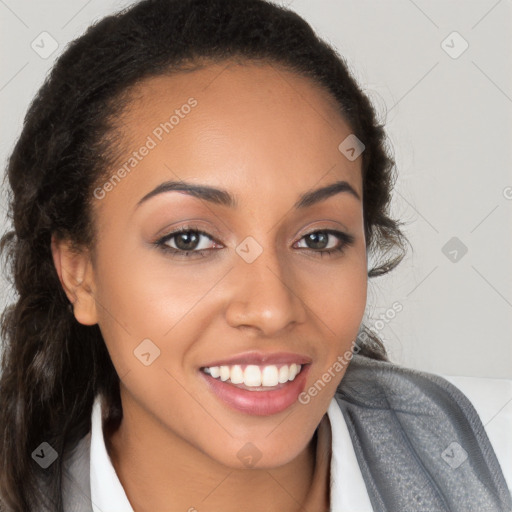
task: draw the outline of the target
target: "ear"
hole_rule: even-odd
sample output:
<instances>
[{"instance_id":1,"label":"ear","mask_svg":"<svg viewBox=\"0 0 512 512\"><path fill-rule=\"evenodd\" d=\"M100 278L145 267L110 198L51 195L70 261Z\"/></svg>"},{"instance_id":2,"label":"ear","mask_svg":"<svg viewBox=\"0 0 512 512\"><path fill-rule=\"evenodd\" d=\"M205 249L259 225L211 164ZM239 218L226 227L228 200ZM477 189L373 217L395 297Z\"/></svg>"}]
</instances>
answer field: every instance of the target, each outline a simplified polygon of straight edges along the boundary
<instances>
[{"instance_id":1,"label":"ear","mask_svg":"<svg viewBox=\"0 0 512 512\"><path fill-rule=\"evenodd\" d=\"M74 315L78 322L85 325L93 325L97 323L97 311L95 297L94 274L89 250L85 249L78 249L68 240L59 238L53 233L51 241L51 247L54 264L61 284L68 298L73 305Z\"/></svg>"}]
</instances>

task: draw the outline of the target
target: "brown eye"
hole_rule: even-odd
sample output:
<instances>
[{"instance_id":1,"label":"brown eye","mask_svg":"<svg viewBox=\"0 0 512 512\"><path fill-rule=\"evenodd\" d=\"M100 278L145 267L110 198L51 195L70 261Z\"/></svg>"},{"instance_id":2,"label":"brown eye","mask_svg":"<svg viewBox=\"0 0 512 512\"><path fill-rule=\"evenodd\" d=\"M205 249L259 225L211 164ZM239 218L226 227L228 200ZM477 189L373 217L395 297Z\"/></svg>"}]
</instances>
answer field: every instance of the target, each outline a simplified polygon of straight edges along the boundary
<instances>
[{"instance_id":1,"label":"brown eye","mask_svg":"<svg viewBox=\"0 0 512 512\"><path fill-rule=\"evenodd\" d=\"M183 257L188 259L196 257L204 257L218 249L222 249L224 247L219 243L210 235L199 229L185 226L168 234L153 243L163 251L175 257Z\"/></svg>"},{"instance_id":2,"label":"brown eye","mask_svg":"<svg viewBox=\"0 0 512 512\"><path fill-rule=\"evenodd\" d=\"M317 253L321 256L338 252L339 253L343 252L344 249L353 244L354 240L353 236L346 233L334 230L317 230L306 235L301 238L300 242L304 241L306 245L298 248L309 250L316 253Z\"/></svg>"},{"instance_id":3,"label":"brown eye","mask_svg":"<svg viewBox=\"0 0 512 512\"><path fill-rule=\"evenodd\" d=\"M189 232L184 232L174 236L175 242L176 247L181 250L187 251L196 249L197 245L199 244L200 236L197 232L191 231L187 231Z\"/></svg>"},{"instance_id":4,"label":"brown eye","mask_svg":"<svg viewBox=\"0 0 512 512\"><path fill-rule=\"evenodd\" d=\"M158 243L176 252L184 252L188 251L197 252L212 249L215 243L211 236L204 232L199 230L187 228L182 228L163 237Z\"/></svg>"}]
</instances>

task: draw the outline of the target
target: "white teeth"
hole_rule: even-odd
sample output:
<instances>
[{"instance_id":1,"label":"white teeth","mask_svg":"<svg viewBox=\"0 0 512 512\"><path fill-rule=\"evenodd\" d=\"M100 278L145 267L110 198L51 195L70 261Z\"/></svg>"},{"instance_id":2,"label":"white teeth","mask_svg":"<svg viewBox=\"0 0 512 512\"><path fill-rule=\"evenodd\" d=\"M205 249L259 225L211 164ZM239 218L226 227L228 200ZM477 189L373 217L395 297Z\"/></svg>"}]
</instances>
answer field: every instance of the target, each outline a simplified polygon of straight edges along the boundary
<instances>
[{"instance_id":1,"label":"white teeth","mask_svg":"<svg viewBox=\"0 0 512 512\"><path fill-rule=\"evenodd\" d=\"M225 381L229 379L232 384L243 384L248 387L274 387L289 381L293 381L303 366L293 363L289 365L284 365L279 368L275 365L260 366L254 365L247 365L243 371L241 365L205 367L203 371L215 378Z\"/></svg>"},{"instance_id":2,"label":"white teeth","mask_svg":"<svg viewBox=\"0 0 512 512\"><path fill-rule=\"evenodd\" d=\"M217 378L220 376L220 368L218 367L213 367L209 368L210 372L209 372L212 377Z\"/></svg>"},{"instance_id":3,"label":"white teeth","mask_svg":"<svg viewBox=\"0 0 512 512\"><path fill-rule=\"evenodd\" d=\"M289 367L285 365L286 366L282 366L279 370L279 374L278 379L279 383L284 383L288 381L289 371Z\"/></svg>"},{"instance_id":4,"label":"white teeth","mask_svg":"<svg viewBox=\"0 0 512 512\"><path fill-rule=\"evenodd\" d=\"M233 384L240 384L244 382L244 373L242 370L240 365L236 365L232 367L230 374L230 379Z\"/></svg>"},{"instance_id":5,"label":"white teeth","mask_svg":"<svg viewBox=\"0 0 512 512\"><path fill-rule=\"evenodd\" d=\"M271 386L276 386L278 383L278 371L276 366L267 366L263 368L262 377L262 385L270 387Z\"/></svg>"},{"instance_id":6,"label":"white teeth","mask_svg":"<svg viewBox=\"0 0 512 512\"><path fill-rule=\"evenodd\" d=\"M226 381L227 380L230 378L230 371L229 366L220 366L220 377L222 381Z\"/></svg>"},{"instance_id":7,"label":"white teeth","mask_svg":"<svg viewBox=\"0 0 512 512\"><path fill-rule=\"evenodd\" d=\"M261 386L261 372L258 366L252 365L248 365L244 372L244 384L248 386L256 387Z\"/></svg>"}]
</instances>

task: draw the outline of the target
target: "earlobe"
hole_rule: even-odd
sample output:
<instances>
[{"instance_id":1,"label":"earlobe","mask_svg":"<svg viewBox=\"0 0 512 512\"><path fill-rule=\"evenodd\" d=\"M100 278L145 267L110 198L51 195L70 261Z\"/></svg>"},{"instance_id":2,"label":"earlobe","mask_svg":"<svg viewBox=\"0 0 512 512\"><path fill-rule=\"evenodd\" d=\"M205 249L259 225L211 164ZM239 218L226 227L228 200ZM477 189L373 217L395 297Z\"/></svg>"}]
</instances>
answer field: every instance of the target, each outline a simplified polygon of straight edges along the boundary
<instances>
[{"instance_id":1,"label":"earlobe","mask_svg":"<svg viewBox=\"0 0 512 512\"><path fill-rule=\"evenodd\" d=\"M74 247L71 241L64 239L59 239L54 233L51 240L51 248L54 264L62 287L68 298L73 305L74 316L79 323L86 325L93 325L97 323L97 314L96 303L94 293L94 275L89 252L87 249L78 249Z\"/></svg>"}]
</instances>

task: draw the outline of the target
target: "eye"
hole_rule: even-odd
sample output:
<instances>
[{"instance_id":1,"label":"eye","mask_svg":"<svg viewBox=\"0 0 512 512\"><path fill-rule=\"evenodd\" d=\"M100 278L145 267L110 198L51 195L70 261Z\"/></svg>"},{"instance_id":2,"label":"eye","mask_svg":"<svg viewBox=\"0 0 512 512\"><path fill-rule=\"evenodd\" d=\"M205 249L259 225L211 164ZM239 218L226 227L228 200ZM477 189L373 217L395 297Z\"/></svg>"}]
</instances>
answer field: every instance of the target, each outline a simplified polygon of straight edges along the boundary
<instances>
[{"instance_id":1,"label":"eye","mask_svg":"<svg viewBox=\"0 0 512 512\"><path fill-rule=\"evenodd\" d=\"M158 247L164 251L179 257L189 257L190 254L201 257L205 256L206 252L222 246L219 244L207 233L195 228L184 226L166 235L155 242Z\"/></svg>"},{"instance_id":2,"label":"eye","mask_svg":"<svg viewBox=\"0 0 512 512\"><path fill-rule=\"evenodd\" d=\"M325 254L341 253L354 242L354 237L346 233L335 230L318 230L308 234L301 238L299 242L304 241L307 247L301 247L319 254L321 257Z\"/></svg>"}]
</instances>

